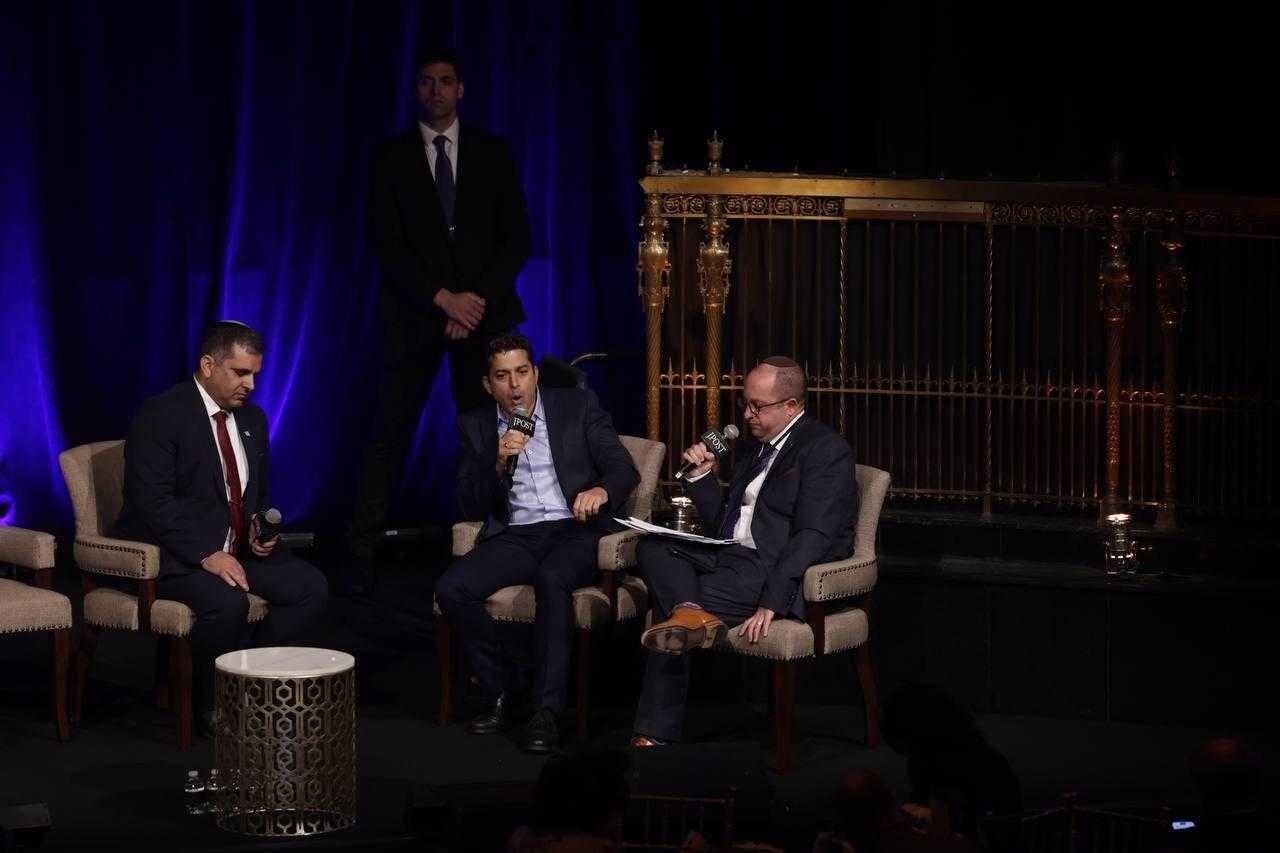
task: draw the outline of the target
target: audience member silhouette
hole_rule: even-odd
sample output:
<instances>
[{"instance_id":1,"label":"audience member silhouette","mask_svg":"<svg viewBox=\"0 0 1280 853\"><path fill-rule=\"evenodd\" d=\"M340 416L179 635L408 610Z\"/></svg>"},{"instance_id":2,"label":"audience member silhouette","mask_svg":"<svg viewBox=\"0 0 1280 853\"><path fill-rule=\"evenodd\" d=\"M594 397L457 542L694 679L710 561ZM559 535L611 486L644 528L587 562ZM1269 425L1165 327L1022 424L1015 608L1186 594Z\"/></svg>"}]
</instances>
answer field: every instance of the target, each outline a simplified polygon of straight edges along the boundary
<instances>
[{"instance_id":1,"label":"audience member silhouette","mask_svg":"<svg viewBox=\"0 0 1280 853\"><path fill-rule=\"evenodd\" d=\"M922 825L944 821L945 829L976 841L984 817L1017 814L1022 808L1020 785L1006 759L987 740L973 716L943 689L923 683L907 683L897 688L886 704L882 730L892 749L907 757L907 770L911 787L910 800L902 809ZM985 835L987 849L1004 851L1017 841L999 832ZM1013 826L1012 822L1001 822L999 826Z\"/></svg>"}]
</instances>

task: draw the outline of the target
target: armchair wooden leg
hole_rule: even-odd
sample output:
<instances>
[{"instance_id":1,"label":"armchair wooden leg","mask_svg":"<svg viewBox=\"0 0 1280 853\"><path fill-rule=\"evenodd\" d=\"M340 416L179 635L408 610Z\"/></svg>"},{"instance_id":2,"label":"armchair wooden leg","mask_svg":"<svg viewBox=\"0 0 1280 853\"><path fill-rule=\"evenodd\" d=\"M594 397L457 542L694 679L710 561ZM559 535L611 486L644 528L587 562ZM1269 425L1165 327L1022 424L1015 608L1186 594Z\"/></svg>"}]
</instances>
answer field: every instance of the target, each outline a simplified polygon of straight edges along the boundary
<instances>
[{"instance_id":1,"label":"armchair wooden leg","mask_svg":"<svg viewBox=\"0 0 1280 853\"><path fill-rule=\"evenodd\" d=\"M441 689L438 717L440 725L449 725L452 717L454 677L451 627L446 616L437 616L435 628L441 680Z\"/></svg>"},{"instance_id":2,"label":"armchair wooden leg","mask_svg":"<svg viewBox=\"0 0 1280 853\"><path fill-rule=\"evenodd\" d=\"M82 622L80 633L80 643L75 656L74 691L71 704L71 722L77 726L81 723L84 698L87 686L87 673L90 665L93 652L96 646L98 629L86 622Z\"/></svg>"},{"instance_id":3,"label":"armchair wooden leg","mask_svg":"<svg viewBox=\"0 0 1280 853\"><path fill-rule=\"evenodd\" d=\"M792 735L795 700L795 661L775 661L773 668L773 683L774 707L773 711L775 750L774 768L778 773L785 774L790 771L792 764Z\"/></svg>"},{"instance_id":4,"label":"armchair wooden leg","mask_svg":"<svg viewBox=\"0 0 1280 853\"><path fill-rule=\"evenodd\" d=\"M579 627L577 631L578 647L578 660L576 692L577 732L579 740L585 740L587 732L587 693L589 670L590 631Z\"/></svg>"},{"instance_id":5,"label":"armchair wooden leg","mask_svg":"<svg viewBox=\"0 0 1280 853\"><path fill-rule=\"evenodd\" d=\"M193 719L192 698L192 653L190 641L185 637L175 637L170 640L170 661L169 678L171 703L177 718L177 733L178 745L181 750L188 750L191 744Z\"/></svg>"},{"instance_id":6,"label":"armchair wooden leg","mask_svg":"<svg viewBox=\"0 0 1280 853\"><path fill-rule=\"evenodd\" d=\"M59 740L66 741L70 739L70 724L68 716L67 685L71 629L59 629L51 632L52 679L51 699L52 710Z\"/></svg>"},{"instance_id":7,"label":"armchair wooden leg","mask_svg":"<svg viewBox=\"0 0 1280 853\"><path fill-rule=\"evenodd\" d=\"M855 666L863 696L865 723L865 746L873 750L878 744L878 696L870 644L866 642L855 650Z\"/></svg>"}]
</instances>

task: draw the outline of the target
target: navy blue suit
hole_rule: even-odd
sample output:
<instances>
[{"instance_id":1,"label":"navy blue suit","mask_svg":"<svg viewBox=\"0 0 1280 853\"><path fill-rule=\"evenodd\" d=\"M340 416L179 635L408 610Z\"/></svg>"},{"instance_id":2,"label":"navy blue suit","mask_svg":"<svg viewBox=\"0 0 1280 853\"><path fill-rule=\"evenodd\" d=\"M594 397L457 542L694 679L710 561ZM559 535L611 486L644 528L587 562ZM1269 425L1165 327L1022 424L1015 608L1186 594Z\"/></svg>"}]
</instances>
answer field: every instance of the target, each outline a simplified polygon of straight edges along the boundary
<instances>
[{"instance_id":1,"label":"navy blue suit","mask_svg":"<svg viewBox=\"0 0 1280 853\"><path fill-rule=\"evenodd\" d=\"M243 565L251 592L270 602L270 614L256 626L247 623L248 601L246 592L202 569L201 560L224 547L231 518L221 459L205 405L193 379L189 379L144 402L133 421L125 443L124 505L113 535L160 546L161 563L157 596L186 603L197 616L189 640L205 660L224 652L246 647L294 644L322 614L328 596L324 576L317 570L279 545L269 557L259 558L244 543L235 555ZM243 493L246 540L251 514L270 507L268 492L269 435L265 412L248 402L233 413L248 464Z\"/></svg>"},{"instance_id":2,"label":"navy blue suit","mask_svg":"<svg viewBox=\"0 0 1280 853\"><path fill-rule=\"evenodd\" d=\"M853 453L846 439L807 413L797 422L766 475L754 505L750 531L756 547L678 545L679 550L696 558L694 563L673 552L670 539L650 536L640 542L636 553L640 572L649 586L655 622L665 620L676 606L686 602L696 603L734 627L762 606L774 611L776 618L804 617L802 578L809 565L848 557L852 552L859 504ZM636 732L665 740L679 738L682 728L689 673L688 656L649 653L635 727ZM709 531L718 530L728 508L718 477L709 474L686 487ZM759 445L748 445L735 467L729 488L746 478Z\"/></svg>"},{"instance_id":3,"label":"navy blue suit","mask_svg":"<svg viewBox=\"0 0 1280 853\"><path fill-rule=\"evenodd\" d=\"M460 416L457 500L462 519L485 522L478 543L469 554L456 560L437 582L436 597L442 611L458 627L468 659L488 700L516 686L506 669L513 655L505 652L497 626L484 609L485 599L505 586L533 584L537 603L534 628L534 702L557 713L565 707L573 620L572 592L598 580L597 545L600 536L619 528L611 518L639 483L639 475L629 454L621 444L609 415L599 406L593 393L579 389L539 388L557 481L570 510L578 493L596 486L604 488L609 498L596 519L585 524L572 519L510 526L509 479L496 473L498 429L496 405L489 403Z\"/></svg>"}]
</instances>

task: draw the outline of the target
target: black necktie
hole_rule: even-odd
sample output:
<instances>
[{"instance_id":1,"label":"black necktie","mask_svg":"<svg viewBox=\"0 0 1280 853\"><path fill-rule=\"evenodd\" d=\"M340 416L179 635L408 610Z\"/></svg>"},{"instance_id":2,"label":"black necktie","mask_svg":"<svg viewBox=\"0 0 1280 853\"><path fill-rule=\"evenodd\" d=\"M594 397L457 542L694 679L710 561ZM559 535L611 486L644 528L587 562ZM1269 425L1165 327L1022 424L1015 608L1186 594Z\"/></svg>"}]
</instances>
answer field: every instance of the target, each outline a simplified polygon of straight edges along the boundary
<instances>
[{"instance_id":1,"label":"black necktie","mask_svg":"<svg viewBox=\"0 0 1280 853\"><path fill-rule=\"evenodd\" d=\"M772 443L765 445L744 476L739 478L732 487L726 502L723 521L720 527L719 538L726 539L733 537L734 531L741 514L742 503L747 487L766 468L776 448Z\"/></svg>"},{"instance_id":2,"label":"black necktie","mask_svg":"<svg viewBox=\"0 0 1280 853\"><path fill-rule=\"evenodd\" d=\"M434 138L434 144L437 150L435 174L435 180L442 210L447 227L452 230L453 226L455 195L455 184L452 164L446 150L447 137L439 135Z\"/></svg>"}]
</instances>

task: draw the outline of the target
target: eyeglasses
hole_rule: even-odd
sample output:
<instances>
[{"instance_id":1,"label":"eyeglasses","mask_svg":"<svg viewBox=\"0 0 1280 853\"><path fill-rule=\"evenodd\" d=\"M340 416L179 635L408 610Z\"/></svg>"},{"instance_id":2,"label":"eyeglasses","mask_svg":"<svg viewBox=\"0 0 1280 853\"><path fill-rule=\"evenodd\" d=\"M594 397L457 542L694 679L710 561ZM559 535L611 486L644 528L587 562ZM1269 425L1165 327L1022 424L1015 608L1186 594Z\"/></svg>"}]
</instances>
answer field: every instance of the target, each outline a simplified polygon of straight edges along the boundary
<instances>
[{"instance_id":1,"label":"eyeglasses","mask_svg":"<svg viewBox=\"0 0 1280 853\"><path fill-rule=\"evenodd\" d=\"M739 395L737 398L737 403L739 408L743 409L753 415L758 417L763 410L785 403L794 398L786 398L773 402L762 404L756 404Z\"/></svg>"}]
</instances>

